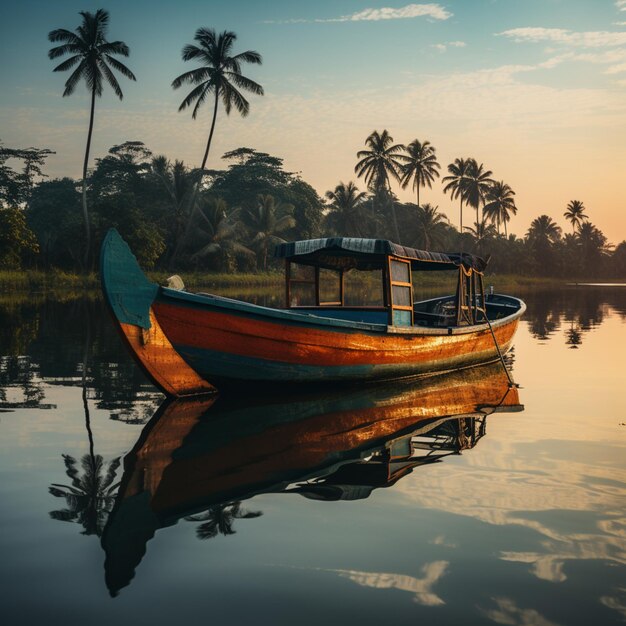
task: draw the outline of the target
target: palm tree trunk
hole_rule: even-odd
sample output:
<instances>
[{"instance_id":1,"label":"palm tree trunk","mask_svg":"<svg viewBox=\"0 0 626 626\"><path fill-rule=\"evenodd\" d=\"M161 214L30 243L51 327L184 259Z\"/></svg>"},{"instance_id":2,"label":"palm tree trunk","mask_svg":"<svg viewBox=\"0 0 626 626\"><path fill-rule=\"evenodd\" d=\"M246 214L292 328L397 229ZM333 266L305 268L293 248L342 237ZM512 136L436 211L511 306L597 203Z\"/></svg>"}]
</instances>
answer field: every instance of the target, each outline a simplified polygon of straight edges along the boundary
<instances>
[{"instance_id":1,"label":"palm tree trunk","mask_svg":"<svg viewBox=\"0 0 626 626\"><path fill-rule=\"evenodd\" d=\"M174 262L177 258L182 240L186 239L195 213L196 198L204 176L204 171L208 157L216 122L219 100L219 89L215 89L215 100L211 126L209 135L205 151L201 165L201 171L192 193L190 201L190 210L188 219L185 227L183 236L178 238L174 251L170 259L169 264L171 269Z\"/></svg>"},{"instance_id":2,"label":"palm tree trunk","mask_svg":"<svg viewBox=\"0 0 626 626\"><path fill-rule=\"evenodd\" d=\"M463 207L463 201L461 198L460 205L460 232L462 235L463 231L463 218L462 220L463 215L462 211Z\"/></svg>"},{"instance_id":3,"label":"palm tree trunk","mask_svg":"<svg viewBox=\"0 0 626 626\"><path fill-rule=\"evenodd\" d=\"M90 118L87 141L83 166L82 189L82 204L86 238L85 247L84 265L83 270L88 274L90 246L90 224L87 203L87 172L92 135L94 118L96 90L95 92L95 86L92 88L90 114Z\"/></svg>"}]
</instances>

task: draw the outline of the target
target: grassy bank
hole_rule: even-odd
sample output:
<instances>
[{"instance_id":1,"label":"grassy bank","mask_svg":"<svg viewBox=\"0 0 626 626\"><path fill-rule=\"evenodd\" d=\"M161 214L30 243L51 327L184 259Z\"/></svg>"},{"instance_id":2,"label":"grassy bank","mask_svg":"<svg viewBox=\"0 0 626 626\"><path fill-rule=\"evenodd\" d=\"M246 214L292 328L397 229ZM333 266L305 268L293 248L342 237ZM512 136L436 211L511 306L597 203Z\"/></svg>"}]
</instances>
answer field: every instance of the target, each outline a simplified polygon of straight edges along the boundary
<instances>
[{"instance_id":1,"label":"grassy bank","mask_svg":"<svg viewBox=\"0 0 626 626\"><path fill-rule=\"evenodd\" d=\"M79 292L100 290L99 274L91 273L86 276L55 270L47 272L35 270L19 271L0 270L0 289L4 294L13 293L32 293ZM221 273L192 272L179 274L190 291L203 290L227 291L234 293L239 288L243 293L252 290L268 288L282 288L284 278L281 272L223 274ZM539 289L545 287L557 287L572 283L572 279L562 279L524 276L518 275L487 275L484 280L486 290L492 284L497 291L506 291L516 293L530 289ZM456 275L453 271L416 274L415 287L431 289L446 287L453 288L456 283ZM351 275L349 279L351 283L367 286L378 282L374 276L364 273ZM160 284L165 284L170 273L162 272L148 272L149 279Z\"/></svg>"}]
</instances>

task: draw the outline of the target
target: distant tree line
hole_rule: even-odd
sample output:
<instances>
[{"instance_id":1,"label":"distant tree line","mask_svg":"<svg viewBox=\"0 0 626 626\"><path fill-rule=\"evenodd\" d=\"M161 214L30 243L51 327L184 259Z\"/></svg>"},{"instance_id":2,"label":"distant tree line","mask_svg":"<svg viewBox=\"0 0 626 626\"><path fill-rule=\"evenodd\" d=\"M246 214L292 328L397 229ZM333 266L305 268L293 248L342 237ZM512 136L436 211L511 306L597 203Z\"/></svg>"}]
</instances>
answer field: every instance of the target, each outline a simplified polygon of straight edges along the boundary
<instances>
[{"instance_id":1,"label":"distant tree line","mask_svg":"<svg viewBox=\"0 0 626 626\"><path fill-rule=\"evenodd\" d=\"M584 203L573 199L564 209L572 230L566 233L546 214L534 219L524 238L504 232L510 214L517 210L509 201L514 194L506 183L490 180L491 173L472 159L457 159L448 166L449 176L443 178L444 189L461 205L470 206L478 220L461 232L435 205L399 201L390 184L409 185L417 178L416 192L434 181L410 159L402 146L385 165L376 161L387 156L357 154L356 173L366 178L367 190L360 190L354 182L340 183L322 199L299 175L285 170L282 159L244 146L223 155L224 169L194 169L161 155L155 155L140 141L130 141L112 147L87 175L86 190L94 240L87 266L96 268L99 244L109 227L117 228L146 268L229 272L265 270L276 266L272 258L273 246L281 241L329 236L389 238L411 247L439 250L461 250L491 257L489 268L492 272L569 278L626 277L626 241L612 250L602 232L587 219ZM0 144L0 268L82 269L86 245L82 215L82 179L45 179L44 164L51 150L6 148ZM434 148L424 141L430 155L435 156ZM428 169L437 161L428 159Z\"/></svg>"}]
</instances>

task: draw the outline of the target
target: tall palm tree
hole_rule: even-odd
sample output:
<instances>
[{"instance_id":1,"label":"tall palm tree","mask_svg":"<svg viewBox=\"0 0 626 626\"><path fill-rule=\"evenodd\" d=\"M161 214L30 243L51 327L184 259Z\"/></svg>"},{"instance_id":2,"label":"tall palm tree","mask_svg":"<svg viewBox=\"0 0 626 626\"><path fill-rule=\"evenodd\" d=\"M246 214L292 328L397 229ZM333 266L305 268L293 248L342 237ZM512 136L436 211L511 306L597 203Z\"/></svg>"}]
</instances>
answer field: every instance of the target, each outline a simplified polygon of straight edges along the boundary
<instances>
[{"instance_id":1,"label":"tall palm tree","mask_svg":"<svg viewBox=\"0 0 626 626\"><path fill-rule=\"evenodd\" d=\"M365 144L370 149L358 151L357 156L359 160L355 167L355 172L359 178L363 176L369 190L378 195L383 189L391 198L390 178L400 181L402 165L399 155L406 147L401 144L393 144L393 139L385 128L382 133L374 131L367 137ZM391 209L396 239L400 244L400 238L395 209L395 205L391 201Z\"/></svg>"},{"instance_id":2,"label":"tall palm tree","mask_svg":"<svg viewBox=\"0 0 626 626\"><path fill-rule=\"evenodd\" d=\"M51 48L48 53L49 59L55 59L65 55L72 55L56 67L53 71L67 71L77 66L66 81L63 97L72 95L80 81L84 80L91 94L90 117L88 134L83 165L82 188L82 203L86 237L85 270L87 269L90 247L90 227L87 203L86 179L93 128L96 97L101 97L105 83L111 86L119 99L123 100L123 94L119 84L112 70L115 70L130 80L137 80L131 70L112 55L129 56L129 47L122 41L109 42L106 38L110 14L105 9L98 9L94 14L84 11L78 12L82 17L82 23L74 32L64 29L57 29L49 32L48 39L55 43L62 42L61 45Z\"/></svg>"},{"instance_id":3,"label":"tall palm tree","mask_svg":"<svg viewBox=\"0 0 626 626\"><path fill-rule=\"evenodd\" d=\"M213 94L213 115L208 139L200 170L204 171L215 127L220 97L226 114L229 115L233 107L244 117L248 116L250 105L239 89L263 96L264 91L261 85L241 74L241 63L262 64L262 57L258 52L250 50L231 56L233 45L237 37L234 32L224 31L217 35L215 30L203 27L196 30L194 39L199 45L189 44L185 45L182 51L182 61L199 61L202 66L179 75L172 83L172 88L177 89L186 84L195 85L182 102L178 110L182 111L194 104L191 118L196 118L199 109L209 95Z\"/></svg>"},{"instance_id":4,"label":"tall palm tree","mask_svg":"<svg viewBox=\"0 0 626 626\"><path fill-rule=\"evenodd\" d=\"M337 185L333 191L327 191L325 195L330 202L330 211L327 218L339 235L350 235L355 234L361 238L363 235L363 215L361 209L367 195L365 192L361 192L351 180L347 185L341 182Z\"/></svg>"},{"instance_id":5,"label":"tall palm tree","mask_svg":"<svg viewBox=\"0 0 626 626\"><path fill-rule=\"evenodd\" d=\"M480 223L479 214L479 208L484 202L486 194L494 182L491 178L492 174L491 170L485 170L482 162L480 166L474 158L468 160L467 173L462 185L462 194L465 202L476 210L476 223Z\"/></svg>"},{"instance_id":6,"label":"tall palm tree","mask_svg":"<svg viewBox=\"0 0 626 626\"><path fill-rule=\"evenodd\" d=\"M471 234L475 241L477 251L481 254L484 241L491 238L495 237L497 233L495 226L489 223L487 219L484 218L479 222L474 223L473 227L465 227L466 231Z\"/></svg>"},{"instance_id":7,"label":"tall palm tree","mask_svg":"<svg viewBox=\"0 0 626 626\"><path fill-rule=\"evenodd\" d=\"M485 197L485 204L483 208L483 215L497 225L499 235L500 225L504 223L505 237L508 237L507 230L507 223L510 219L511 214L516 215L517 211L514 198L515 193L510 186L502 181L492 183L494 184L487 190Z\"/></svg>"},{"instance_id":8,"label":"tall palm tree","mask_svg":"<svg viewBox=\"0 0 626 626\"><path fill-rule=\"evenodd\" d=\"M460 213L459 232L463 233L463 203L464 201L463 190L469 169L469 160L461 158L457 158L450 164L446 167L450 175L443 178L441 182L446 183L443 189L444 193L451 192L451 200L459 198L460 202Z\"/></svg>"},{"instance_id":9,"label":"tall palm tree","mask_svg":"<svg viewBox=\"0 0 626 626\"><path fill-rule=\"evenodd\" d=\"M588 218L584 213L586 209L582 201L577 200L573 200L568 203L566 213L565 211L564 216L572 225L574 234L584 221L588 220Z\"/></svg>"},{"instance_id":10,"label":"tall palm tree","mask_svg":"<svg viewBox=\"0 0 626 626\"><path fill-rule=\"evenodd\" d=\"M412 180L413 182L412 188L417 191L417 206L420 207L420 187L425 186L432 188L432 183L435 177L439 177L440 164L436 161L435 149L428 140L422 143L415 138L406 148L406 155L400 156L405 162L402 167L401 174L402 178L401 183L404 190Z\"/></svg>"},{"instance_id":11,"label":"tall palm tree","mask_svg":"<svg viewBox=\"0 0 626 626\"><path fill-rule=\"evenodd\" d=\"M268 195L258 195L258 202L254 209L247 211L247 220L253 232L252 246L258 250L261 256L263 269L267 270L267 258L270 245L274 245L286 241L280 236L295 225L295 220L292 214L294 209L293 205L280 203L276 204L275 197Z\"/></svg>"}]
</instances>

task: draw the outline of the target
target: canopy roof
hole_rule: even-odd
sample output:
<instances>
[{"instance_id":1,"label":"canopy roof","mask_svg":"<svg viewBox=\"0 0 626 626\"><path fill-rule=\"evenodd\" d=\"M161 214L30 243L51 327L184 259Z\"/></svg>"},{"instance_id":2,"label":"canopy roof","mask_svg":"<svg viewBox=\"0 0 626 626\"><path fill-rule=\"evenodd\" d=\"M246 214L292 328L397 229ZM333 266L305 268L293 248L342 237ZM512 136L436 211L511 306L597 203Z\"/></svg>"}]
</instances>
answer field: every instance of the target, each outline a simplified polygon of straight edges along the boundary
<instances>
[{"instance_id":1,"label":"canopy roof","mask_svg":"<svg viewBox=\"0 0 626 626\"><path fill-rule=\"evenodd\" d=\"M410 259L412 269L429 271L452 270L462 265L467 269L483 272L487 264L482 258L468 253L448 253L425 251L399 245L388 240L380 239L344 238L315 239L284 243L275 247L274 257L284 258L303 265L308 265L337 270L344 269L374 270L383 268L387 262L388 255Z\"/></svg>"}]
</instances>

